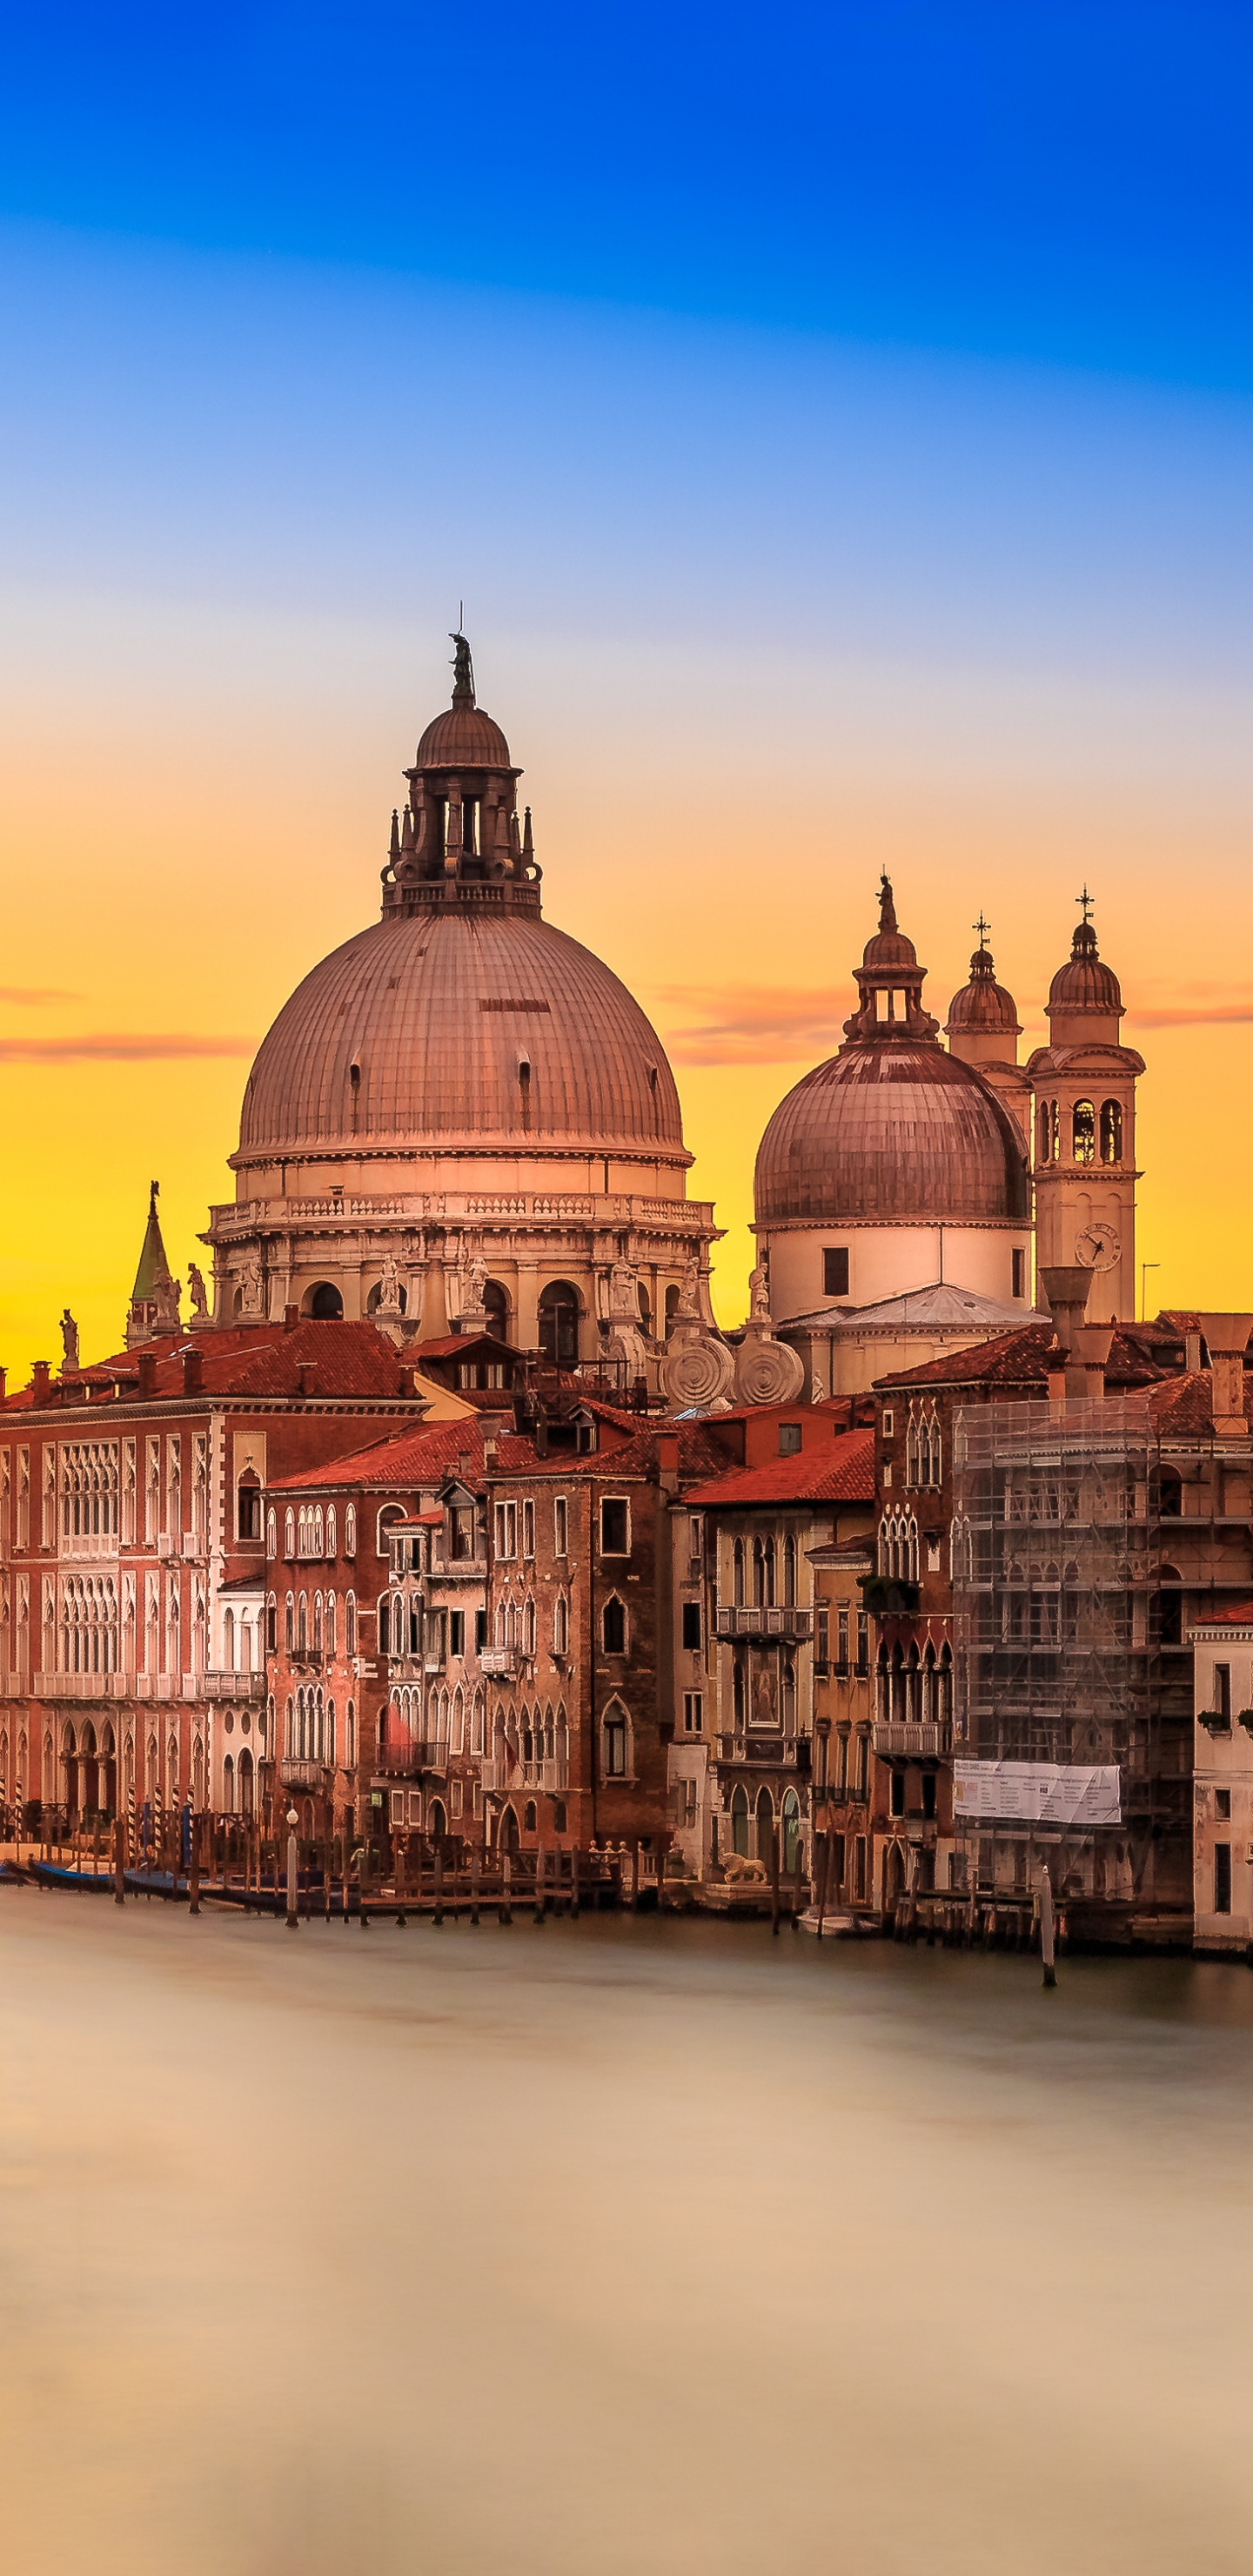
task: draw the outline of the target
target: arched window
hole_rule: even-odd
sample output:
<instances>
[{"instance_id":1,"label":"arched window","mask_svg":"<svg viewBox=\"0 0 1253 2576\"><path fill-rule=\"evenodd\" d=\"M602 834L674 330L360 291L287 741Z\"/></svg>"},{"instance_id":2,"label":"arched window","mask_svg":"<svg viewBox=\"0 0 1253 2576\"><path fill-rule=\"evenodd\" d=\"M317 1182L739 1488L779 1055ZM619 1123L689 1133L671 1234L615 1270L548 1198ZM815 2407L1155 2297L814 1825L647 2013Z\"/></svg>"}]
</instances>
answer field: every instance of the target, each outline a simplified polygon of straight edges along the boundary
<instances>
[{"instance_id":1,"label":"arched window","mask_svg":"<svg viewBox=\"0 0 1253 2576\"><path fill-rule=\"evenodd\" d=\"M294 1594L289 1591L285 1599L284 1626L284 1638L285 1650L289 1655L294 1651L295 1641L295 1607Z\"/></svg>"},{"instance_id":2,"label":"arched window","mask_svg":"<svg viewBox=\"0 0 1253 2576\"><path fill-rule=\"evenodd\" d=\"M737 1536L734 1541L733 1552L733 1599L735 1604L743 1606L745 1599L745 1554L743 1538Z\"/></svg>"},{"instance_id":3,"label":"arched window","mask_svg":"<svg viewBox=\"0 0 1253 2576\"><path fill-rule=\"evenodd\" d=\"M1157 1622L1159 1644L1164 1647L1180 1646L1183 1639L1183 1603L1181 1589L1161 1589L1157 1596ZM1159 1583L1163 1586L1180 1586L1181 1578L1177 1568L1164 1564L1159 1571Z\"/></svg>"},{"instance_id":4,"label":"arched window","mask_svg":"<svg viewBox=\"0 0 1253 2576\"><path fill-rule=\"evenodd\" d=\"M357 1607L354 1594L350 1592L347 1597L345 1607L345 1653L349 1659L355 1658L358 1652L357 1633Z\"/></svg>"},{"instance_id":5,"label":"arched window","mask_svg":"<svg viewBox=\"0 0 1253 2576\"><path fill-rule=\"evenodd\" d=\"M329 1697L326 1708L326 1759L329 1765L335 1766L337 1758L336 1731L336 1712L334 1699Z\"/></svg>"},{"instance_id":6,"label":"arched window","mask_svg":"<svg viewBox=\"0 0 1253 2576\"><path fill-rule=\"evenodd\" d=\"M569 1633L569 1605L566 1596L560 1594L554 1603L553 1624L553 1655L564 1657L568 1653Z\"/></svg>"},{"instance_id":7,"label":"arched window","mask_svg":"<svg viewBox=\"0 0 1253 2576\"><path fill-rule=\"evenodd\" d=\"M508 1293L499 1281L487 1280L483 1295L483 1306L488 1331L497 1339L505 1342L509 1340L510 1304Z\"/></svg>"},{"instance_id":8,"label":"arched window","mask_svg":"<svg viewBox=\"0 0 1253 2576\"><path fill-rule=\"evenodd\" d=\"M790 1534L785 1537L783 1553L783 1600L785 1606L794 1606L796 1601L797 1550L794 1536Z\"/></svg>"},{"instance_id":9,"label":"arched window","mask_svg":"<svg viewBox=\"0 0 1253 2576\"><path fill-rule=\"evenodd\" d=\"M603 1750L604 1774L607 1779L625 1779L630 1774L630 1729L626 1710L619 1700L609 1702L603 1721Z\"/></svg>"},{"instance_id":10,"label":"arched window","mask_svg":"<svg viewBox=\"0 0 1253 2576\"><path fill-rule=\"evenodd\" d=\"M387 1655L391 1652L390 1639L390 1597L385 1595L380 1597L377 1608L377 1632L378 1650L380 1655Z\"/></svg>"},{"instance_id":11,"label":"arched window","mask_svg":"<svg viewBox=\"0 0 1253 2576\"><path fill-rule=\"evenodd\" d=\"M747 1859L749 1839L749 1806L747 1792L741 1782L734 1788L731 1804L732 1843L734 1854Z\"/></svg>"},{"instance_id":12,"label":"arched window","mask_svg":"<svg viewBox=\"0 0 1253 2576\"><path fill-rule=\"evenodd\" d=\"M320 1320L341 1320L343 1315L343 1298L338 1288L331 1283L324 1282L316 1285L310 1293L306 1302L306 1312L310 1317Z\"/></svg>"},{"instance_id":13,"label":"arched window","mask_svg":"<svg viewBox=\"0 0 1253 2576\"><path fill-rule=\"evenodd\" d=\"M757 1607L764 1606L766 1599L765 1570L765 1554L762 1541L759 1536L755 1536L752 1543L753 1604Z\"/></svg>"},{"instance_id":14,"label":"arched window","mask_svg":"<svg viewBox=\"0 0 1253 2576\"><path fill-rule=\"evenodd\" d=\"M541 1292L538 1303L539 1335L541 1354L551 1365L572 1370L578 1363L578 1347L579 1301L577 1291L568 1281L555 1281L547 1284Z\"/></svg>"},{"instance_id":15,"label":"arched window","mask_svg":"<svg viewBox=\"0 0 1253 2576\"><path fill-rule=\"evenodd\" d=\"M249 1541L258 1539L261 1534L261 1493L259 1480L254 1470L248 1468L241 1474L237 1487L237 1534L240 1540Z\"/></svg>"},{"instance_id":16,"label":"arched window","mask_svg":"<svg viewBox=\"0 0 1253 2576\"><path fill-rule=\"evenodd\" d=\"M1096 1122L1093 1104L1085 1099L1075 1102L1072 1113L1072 1143L1073 1159L1076 1164L1089 1165L1096 1159Z\"/></svg>"},{"instance_id":17,"label":"arched window","mask_svg":"<svg viewBox=\"0 0 1253 2576\"><path fill-rule=\"evenodd\" d=\"M733 1718L737 1728L743 1726L745 1715L745 1667L742 1653L736 1652L733 1659L732 1678Z\"/></svg>"},{"instance_id":18,"label":"arched window","mask_svg":"<svg viewBox=\"0 0 1253 2576\"><path fill-rule=\"evenodd\" d=\"M1100 1118L1100 1161L1105 1164L1121 1163L1123 1151L1123 1119L1121 1102L1111 1098L1102 1103Z\"/></svg>"},{"instance_id":19,"label":"arched window","mask_svg":"<svg viewBox=\"0 0 1253 2576\"><path fill-rule=\"evenodd\" d=\"M605 1653L616 1656L626 1654L626 1615L624 1603L616 1596L612 1596L604 1605L602 1616L602 1639Z\"/></svg>"},{"instance_id":20,"label":"arched window","mask_svg":"<svg viewBox=\"0 0 1253 2576\"><path fill-rule=\"evenodd\" d=\"M273 1559L277 1556L277 1515L272 1507L267 1514L266 1537L266 1553L268 1558Z\"/></svg>"},{"instance_id":21,"label":"arched window","mask_svg":"<svg viewBox=\"0 0 1253 2576\"><path fill-rule=\"evenodd\" d=\"M671 1285L665 1290L664 1313L664 1330L666 1340L670 1338L678 1314L681 1292L677 1285Z\"/></svg>"},{"instance_id":22,"label":"arched window","mask_svg":"<svg viewBox=\"0 0 1253 2576\"><path fill-rule=\"evenodd\" d=\"M344 1550L346 1557L355 1558L357 1538L357 1519L355 1507L351 1504L346 1507L345 1518Z\"/></svg>"},{"instance_id":23,"label":"arched window","mask_svg":"<svg viewBox=\"0 0 1253 2576\"><path fill-rule=\"evenodd\" d=\"M321 1654L323 1646L323 1598L321 1592L316 1592L313 1601L313 1614L312 1643L315 1654Z\"/></svg>"},{"instance_id":24,"label":"arched window","mask_svg":"<svg viewBox=\"0 0 1253 2576\"><path fill-rule=\"evenodd\" d=\"M235 1772L233 1758L228 1754L225 1758L223 1766L223 1806L226 1813L233 1813L235 1809Z\"/></svg>"},{"instance_id":25,"label":"arched window","mask_svg":"<svg viewBox=\"0 0 1253 2576\"><path fill-rule=\"evenodd\" d=\"M355 1703L350 1699L347 1704L346 1717L346 1764L350 1770L355 1769L357 1754Z\"/></svg>"},{"instance_id":26,"label":"arched window","mask_svg":"<svg viewBox=\"0 0 1253 2576\"><path fill-rule=\"evenodd\" d=\"M235 1620L233 1611L228 1605L224 1614L224 1671L235 1671Z\"/></svg>"},{"instance_id":27,"label":"arched window","mask_svg":"<svg viewBox=\"0 0 1253 2576\"><path fill-rule=\"evenodd\" d=\"M325 1552L328 1557L335 1558L337 1546L336 1508L332 1505L327 1508L326 1521L326 1537Z\"/></svg>"},{"instance_id":28,"label":"arched window","mask_svg":"<svg viewBox=\"0 0 1253 2576\"><path fill-rule=\"evenodd\" d=\"M782 1831L781 1862L783 1874L790 1878L795 1875L801 1850L801 1822L799 1801L795 1789L787 1789L782 1804Z\"/></svg>"},{"instance_id":29,"label":"arched window","mask_svg":"<svg viewBox=\"0 0 1253 2576\"><path fill-rule=\"evenodd\" d=\"M794 1732L796 1716L796 1665L793 1656L785 1655L782 1660L781 1679L781 1703L783 1726L789 1732Z\"/></svg>"},{"instance_id":30,"label":"arched window","mask_svg":"<svg viewBox=\"0 0 1253 2576\"><path fill-rule=\"evenodd\" d=\"M1164 1468L1161 1473L1159 1509L1161 1517L1181 1517L1183 1509L1183 1495L1182 1478L1179 1472L1171 1468Z\"/></svg>"},{"instance_id":31,"label":"arched window","mask_svg":"<svg viewBox=\"0 0 1253 2576\"><path fill-rule=\"evenodd\" d=\"M303 1591L298 1597L297 1609L296 1638L297 1651L303 1655L308 1649L308 1597Z\"/></svg>"},{"instance_id":32,"label":"arched window","mask_svg":"<svg viewBox=\"0 0 1253 2576\"><path fill-rule=\"evenodd\" d=\"M284 1555L287 1560L293 1560L295 1553L295 1512L290 1506L286 1511L284 1522Z\"/></svg>"},{"instance_id":33,"label":"arched window","mask_svg":"<svg viewBox=\"0 0 1253 2576\"><path fill-rule=\"evenodd\" d=\"M325 1525L323 1508L319 1504L314 1515L314 1533L313 1552L319 1559L325 1554Z\"/></svg>"}]
</instances>

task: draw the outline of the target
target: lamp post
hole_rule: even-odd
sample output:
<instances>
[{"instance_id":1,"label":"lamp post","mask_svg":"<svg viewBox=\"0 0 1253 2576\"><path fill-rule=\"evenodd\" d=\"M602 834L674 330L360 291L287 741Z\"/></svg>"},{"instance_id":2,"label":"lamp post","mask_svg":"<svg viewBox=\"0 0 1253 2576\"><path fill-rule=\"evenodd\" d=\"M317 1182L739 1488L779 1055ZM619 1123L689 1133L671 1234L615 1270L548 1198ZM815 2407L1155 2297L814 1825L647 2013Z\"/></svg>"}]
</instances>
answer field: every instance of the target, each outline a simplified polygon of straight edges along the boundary
<instances>
[{"instance_id":1,"label":"lamp post","mask_svg":"<svg viewBox=\"0 0 1253 2576\"><path fill-rule=\"evenodd\" d=\"M289 1930L298 1928L297 1900L298 1896L298 1867L296 1830L298 1823L298 1813L292 1805L287 1811L286 1819L288 1830L286 1870L286 1923Z\"/></svg>"}]
</instances>

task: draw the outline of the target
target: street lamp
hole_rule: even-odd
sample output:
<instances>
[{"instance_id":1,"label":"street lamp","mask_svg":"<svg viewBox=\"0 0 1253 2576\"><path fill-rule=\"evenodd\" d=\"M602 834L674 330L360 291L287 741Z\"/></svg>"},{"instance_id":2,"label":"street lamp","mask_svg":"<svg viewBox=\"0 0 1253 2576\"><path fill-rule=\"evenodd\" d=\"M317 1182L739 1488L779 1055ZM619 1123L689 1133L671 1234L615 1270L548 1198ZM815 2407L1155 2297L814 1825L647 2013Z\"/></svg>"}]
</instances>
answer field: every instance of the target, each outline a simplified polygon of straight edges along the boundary
<instances>
[{"instance_id":1,"label":"street lamp","mask_svg":"<svg viewBox=\"0 0 1253 2576\"><path fill-rule=\"evenodd\" d=\"M299 1821L297 1812L293 1805L287 1811L286 1820L288 1829L286 1880L286 1921L289 1931L298 1928L297 1902L298 1886L296 1829Z\"/></svg>"}]
</instances>

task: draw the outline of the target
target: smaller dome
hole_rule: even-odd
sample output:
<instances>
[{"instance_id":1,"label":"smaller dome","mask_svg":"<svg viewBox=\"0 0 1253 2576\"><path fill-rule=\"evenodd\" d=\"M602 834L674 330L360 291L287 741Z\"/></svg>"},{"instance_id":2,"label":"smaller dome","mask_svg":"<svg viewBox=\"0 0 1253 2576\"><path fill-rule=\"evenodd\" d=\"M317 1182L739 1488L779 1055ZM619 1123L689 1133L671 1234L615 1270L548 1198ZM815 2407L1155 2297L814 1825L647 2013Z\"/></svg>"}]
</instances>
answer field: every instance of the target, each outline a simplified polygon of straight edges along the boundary
<instances>
[{"instance_id":1,"label":"smaller dome","mask_svg":"<svg viewBox=\"0 0 1253 2576\"><path fill-rule=\"evenodd\" d=\"M1123 1016L1119 982L1112 969L1100 959L1095 930L1086 918L1075 928L1070 959L1053 977L1048 996L1047 1012L1072 1013L1086 1011L1106 1016Z\"/></svg>"},{"instance_id":2,"label":"smaller dome","mask_svg":"<svg viewBox=\"0 0 1253 2576\"><path fill-rule=\"evenodd\" d=\"M512 769L509 745L499 725L474 703L455 703L435 717L426 727L419 742L414 766L417 770Z\"/></svg>"},{"instance_id":3,"label":"smaller dome","mask_svg":"<svg viewBox=\"0 0 1253 2576\"><path fill-rule=\"evenodd\" d=\"M1007 989L996 980L991 952L981 947L970 958L970 979L953 998L946 1027L947 1034L970 1032L1018 1037L1021 1031L1014 999Z\"/></svg>"}]
</instances>

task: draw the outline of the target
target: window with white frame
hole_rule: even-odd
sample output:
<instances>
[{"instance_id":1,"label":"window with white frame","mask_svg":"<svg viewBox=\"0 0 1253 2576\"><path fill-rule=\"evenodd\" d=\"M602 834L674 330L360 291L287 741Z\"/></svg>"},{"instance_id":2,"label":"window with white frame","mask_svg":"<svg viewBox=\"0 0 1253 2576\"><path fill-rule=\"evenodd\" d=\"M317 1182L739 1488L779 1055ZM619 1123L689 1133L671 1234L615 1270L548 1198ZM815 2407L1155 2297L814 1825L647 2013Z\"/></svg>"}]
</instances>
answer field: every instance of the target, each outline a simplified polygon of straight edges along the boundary
<instances>
[{"instance_id":1,"label":"window with white frame","mask_svg":"<svg viewBox=\"0 0 1253 2576\"><path fill-rule=\"evenodd\" d=\"M554 1551L557 1556L564 1558L568 1553L568 1512L567 1497L559 1495L554 1498Z\"/></svg>"}]
</instances>

